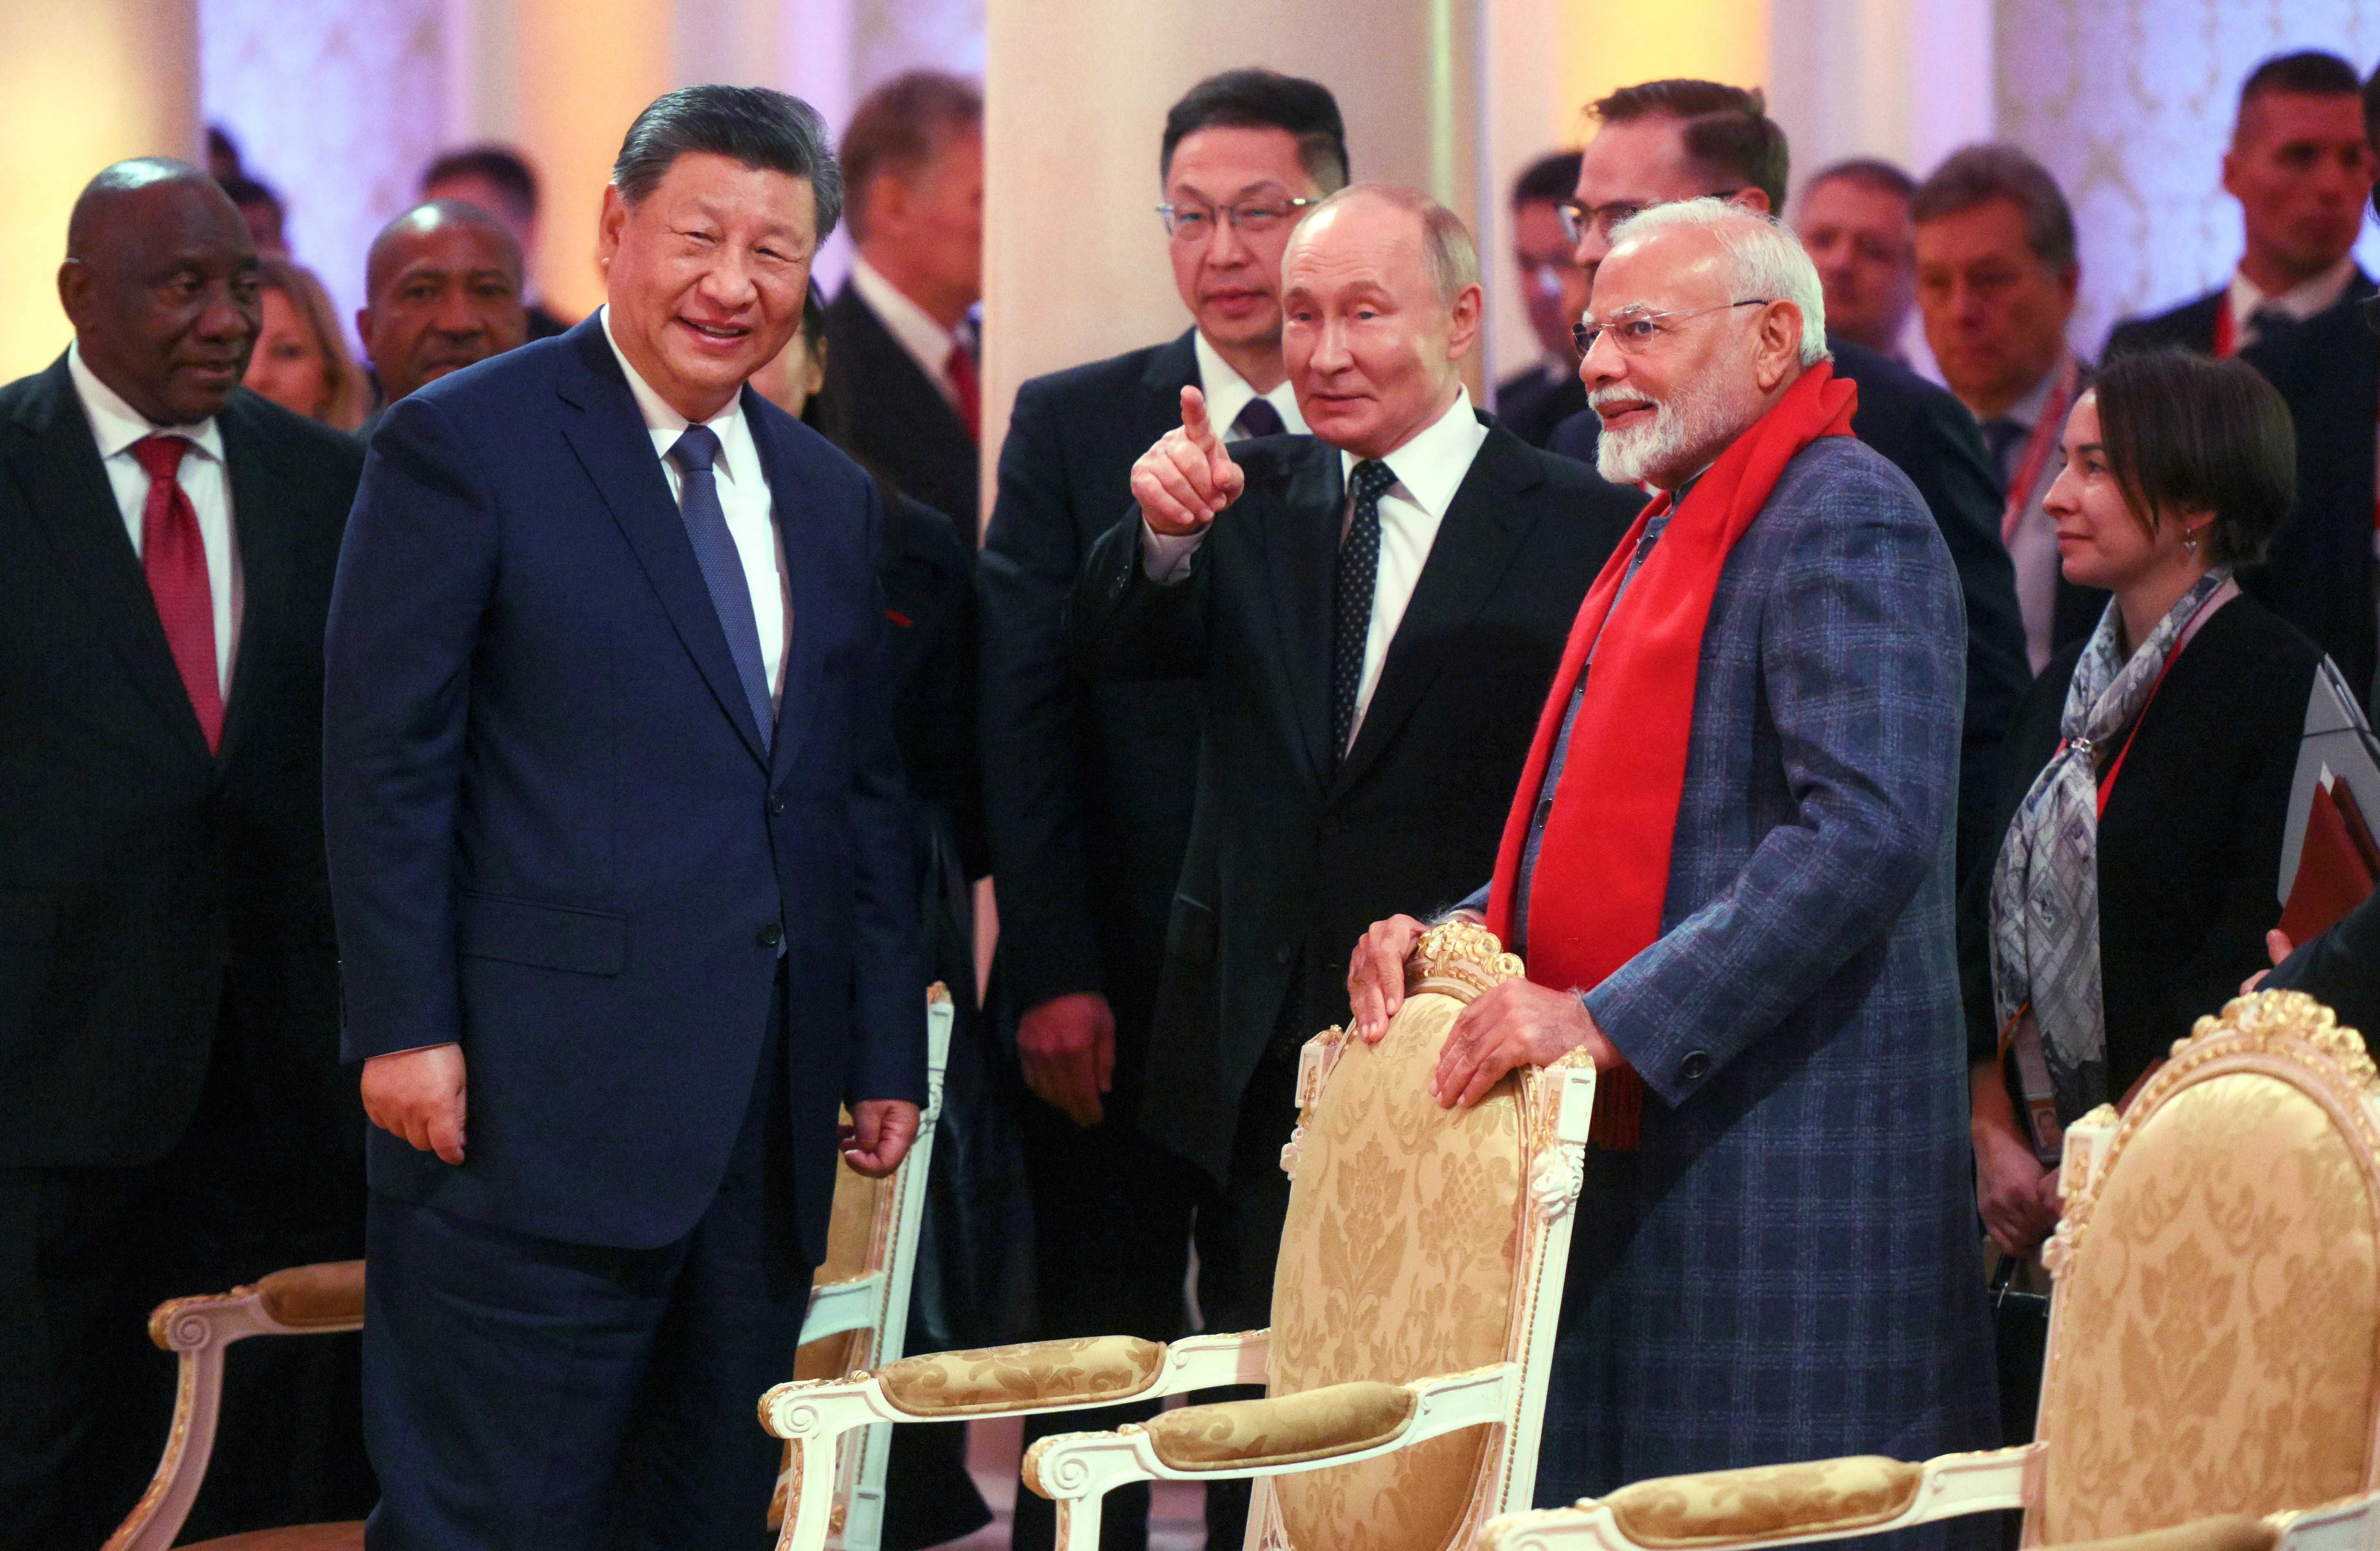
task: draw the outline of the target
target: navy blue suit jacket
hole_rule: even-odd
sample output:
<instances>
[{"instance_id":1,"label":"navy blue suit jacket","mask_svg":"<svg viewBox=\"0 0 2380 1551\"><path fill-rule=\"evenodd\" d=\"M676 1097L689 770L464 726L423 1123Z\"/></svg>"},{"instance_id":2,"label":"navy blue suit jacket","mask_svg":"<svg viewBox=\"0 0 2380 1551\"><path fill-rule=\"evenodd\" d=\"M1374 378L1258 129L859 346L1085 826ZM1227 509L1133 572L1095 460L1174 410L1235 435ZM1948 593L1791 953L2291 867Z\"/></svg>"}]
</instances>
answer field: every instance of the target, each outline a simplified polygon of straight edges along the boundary
<instances>
[{"instance_id":1,"label":"navy blue suit jacket","mask_svg":"<svg viewBox=\"0 0 2380 1551\"><path fill-rule=\"evenodd\" d=\"M772 751L766 754L663 470L599 319L443 379L394 406L376 430L339 564L327 644L326 828L344 967L347 1060L458 1040L468 1060L468 1159L455 1168L375 1130L368 1157L374 1189L499 1227L555 1240L639 1249L688 1232L714 1195L753 1093L782 941L786 951L797 1230L810 1263L820 1260L832 1190L839 1101L923 1097L923 988L902 778L893 735L885 603L873 572L880 510L868 478L820 437L745 391L788 558L793 624Z\"/></svg>"}]
</instances>

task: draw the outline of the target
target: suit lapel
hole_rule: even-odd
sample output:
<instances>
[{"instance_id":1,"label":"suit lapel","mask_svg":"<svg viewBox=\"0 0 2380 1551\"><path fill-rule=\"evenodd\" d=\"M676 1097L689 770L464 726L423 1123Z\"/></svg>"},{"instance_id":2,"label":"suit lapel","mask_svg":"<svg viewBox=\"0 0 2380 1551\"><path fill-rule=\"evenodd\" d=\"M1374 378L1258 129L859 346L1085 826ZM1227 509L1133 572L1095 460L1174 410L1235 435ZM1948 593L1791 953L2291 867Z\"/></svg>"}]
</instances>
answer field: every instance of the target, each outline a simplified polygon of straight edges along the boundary
<instances>
[{"instance_id":1,"label":"suit lapel","mask_svg":"<svg viewBox=\"0 0 2380 1551\"><path fill-rule=\"evenodd\" d=\"M249 722L261 713L252 709L274 624L287 616L296 537L289 531L290 511L286 487L267 439L249 421L247 406L237 397L217 422L222 430L231 502L232 527L242 581L237 649L218 761L227 763L243 742Z\"/></svg>"},{"instance_id":2,"label":"suit lapel","mask_svg":"<svg viewBox=\"0 0 2380 1551\"><path fill-rule=\"evenodd\" d=\"M816 522L785 436L762 414L759 396L747 386L744 412L762 461L784 556L791 615L789 638L780 680L779 718L771 741L771 771L783 772L799 748L816 711L823 670L825 603L817 566L804 563L804 558L823 547L810 540L809 528Z\"/></svg>"},{"instance_id":3,"label":"suit lapel","mask_svg":"<svg viewBox=\"0 0 2380 1551\"><path fill-rule=\"evenodd\" d=\"M1307 442L1307 454L1288 477L1279 519L1263 519L1261 527L1281 638L1281 656L1294 735L1304 743L1317 792L1328 790L1336 752L1331 748L1329 689L1332 650L1332 598L1344 487L1338 450L1318 440Z\"/></svg>"},{"instance_id":4,"label":"suit lapel","mask_svg":"<svg viewBox=\"0 0 2380 1551\"><path fill-rule=\"evenodd\" d=\"M715 697L757 761L767 762L759 734L716 612L640 413L601 327L600 312L572 330L573 353L562 374L556 392L581 413L564 427L566 440L638 557L674 628Z\"/></svg>"},{"instance_id":5,"label":"suit lapel","mask_svg":"<svg viewBox=\"0 0 2380 1551\"><path fill-rule=\"evenodd\" d=\"M139 691L196 759L210 759L203 734L175 662L147 581L124 525L119 508L63 356L43 376L42 392L19 415L18 423L35 440L31 454L10 460L29 505L91 606L91 616L111 641Z\"/></svg>"},{"instance_id":6,"label":"suit lapel","mask_svg":"<svg viewBox=\"0 0 2380 1551\"><path fill-rule=\"evenodd\" d=\"M1485 606L1534 521L1514 498L1543 479L1516 435L1493 424L1442 519L1410 601L1401 620L1356 736L1330 790L1333 798L1369 769L1452 655L1470 624Z\"/></svg>"}]
</instances>

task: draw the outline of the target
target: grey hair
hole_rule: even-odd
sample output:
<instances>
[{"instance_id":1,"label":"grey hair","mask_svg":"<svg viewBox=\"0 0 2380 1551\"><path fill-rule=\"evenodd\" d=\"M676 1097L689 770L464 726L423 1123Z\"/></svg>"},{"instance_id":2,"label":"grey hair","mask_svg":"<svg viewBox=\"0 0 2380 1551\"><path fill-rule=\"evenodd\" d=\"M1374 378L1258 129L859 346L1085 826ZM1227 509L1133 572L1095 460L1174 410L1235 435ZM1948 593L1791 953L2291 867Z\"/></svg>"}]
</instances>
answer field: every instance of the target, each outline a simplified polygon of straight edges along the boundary
<instances>
[{"instance_id":1,"label":"grey hair","mask_svg":"<svg viewBox=\"0 0 2380 1551\"><path fill-rule=\"evenodd\" d=\"M1470 230L1459 215L1423 190L1405 185L1376 181L1354 183L1334 192L1307 210L1301 221L1301 225L1338 205L1360 199L1377 200L1417 216L1423 227L1426 263L1440 300L1451 307L1464 288L1479 283L1479 264L1476 247Z\"/></svg>"},{"instance_id":2,"label":"grey hair","mask_svg":"<svg viewBox=\"0 0 2380 1551\"><path fill-rule=\"evenodd\" d=\"M1704 197L1650 207L1621 224L1613 233L1615 244L1640 242L1673 228L1706 229L1717 238L1730 265L1730 289L1736 298L1791 302L1802 314L1801 364L1807 367L1829 358L1822 281L1794 232L1773 215L1731 204L1715 197Z\"/></svg>"}]
</instances>

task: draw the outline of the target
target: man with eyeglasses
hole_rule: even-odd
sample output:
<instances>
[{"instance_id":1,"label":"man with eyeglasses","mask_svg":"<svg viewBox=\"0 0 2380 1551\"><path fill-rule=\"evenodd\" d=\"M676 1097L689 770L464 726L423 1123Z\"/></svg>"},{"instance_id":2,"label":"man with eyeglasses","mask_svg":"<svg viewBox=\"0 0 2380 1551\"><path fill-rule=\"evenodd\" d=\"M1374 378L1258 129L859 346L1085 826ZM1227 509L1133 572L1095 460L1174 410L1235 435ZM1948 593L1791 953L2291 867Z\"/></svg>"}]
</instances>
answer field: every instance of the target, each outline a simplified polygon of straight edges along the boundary
<instances>
[{"instance_id":1,"label":"man with eyeglasses","mask_svg":"<svg viewBox=\"0 0 2380 1551\"><path fill-rule=\"evenodd\" d=\"M1908 475L1938 525L1959 571L1966 624L1966 687L1960 782L1960 876L1994 853L1990 821L1998 744L2031 680L2010 562L1999 540L2000 489L1972 417L1954 396L1876 352L1830 337L1835 370L1859 388L1853 432ZM1563 211L1590 285L1621 223L1645 208L1707 195L1755 212L1781 212L1789 173L1789 144L1758 91L1710 81L1673 79L1624 87L1588 107L1599 127L1584 153L1575 196ZM1548 443L1552 450L1593 463L1601 425L1587 412L1564 422Z\"/></svg>"},{"instance_id":2,"label":"man with eyeglasses","mask_svg":"<svg viewBox=\"0 0 2380 1551\"><path fill-rule=\"evenodd\" d=\"M1428 1087L1442 1107L1473 1106L1511 1071L1586 1051L1599 1078L1534 1491L1538 1504L1558 1505L1646 1478L1866 1453L1915 1460L1997 1442L1989 1338L1973 1204L1962 1019L1951 923L1954 802L1962 691L1959 578L1911 482L1852 432L1853 388L1830 370L1820 276L1791 232L1769 215L1704 199L1666 204L1620 227L1581 328L1603 473L1660 492L1585 599L1508 807L1493 874L1463 905L1524 957L1528 973L1473 1000L1449 1030ZM1346 974L1357 1034L1377 1040L1402 1001L1402 959L1423 925L1408 914L1376 922L1352 952ZM1998 1525L1974 1519L1900 1538L1933 1547L1998 1543Z\"/></svg>"},{"instance_id":3,"label":"man with eyeglasses","mask_svg":"<svg viewBox=\"0 0 2380 1551\"><path fill-rule=\"evenodd\" d=\"M1549 154L1530 164L1515 181L1511 206L1514 253L1526 316L1542 352L1538 358L1497 384L1494 407L1501 421L1530 444L1544 447L1559 424L1587 407L1571 333L1586 301L1586 278L1572 256L1575 244L1559 210L1575 188L1582 154L1573 151Z\"/></svg>"},{"instance_id":4,"label":"man with eyeglasses","mask_svg":"<svg viewBox=\"0 0 2380 1551\"><path fill-rule=\"evenodd\" d=\"M1026 1113L1026 1165L1036 1219L1039 1333L1052 1338L1123 1332L1162 1341L1186 1333L1185 1283L1194 1210L1184 1167L1137 1129L1148 1027L1170 909L1188 836L1205 696L1193 683L1089 684L1069 669L1063 616L1088 549L1129 508L1132 463L1179 420L1182 390L1200 389L1227 440L1306 430L1281 357L1281 256L1300 214L1349 180L1341 110L1326 87L1264 69L1236 69L1200 81L1169 111L1160 157L1161 207L1150 219L1151 254L1161 244L1193 326L1171 341L1031 381L1020 388L1001 456L998 494L978 570L982 628L981 757L1001 928L999 983L1015 1013L1019 1063L1036 1098ZM1147 1488L1113 1494L1102 1523L1107 1551L1146 1545ZM1209 1493L1213 1545L1237 1545L1246 1486L1219 1483ZM1145 1419L1150 1406L1027 1420L1027 1437ZM1014 1532L1017 1545L1049 1545L1056 1532L1052 1504L1020 1492Z\"/></svg>"}]
</instances>

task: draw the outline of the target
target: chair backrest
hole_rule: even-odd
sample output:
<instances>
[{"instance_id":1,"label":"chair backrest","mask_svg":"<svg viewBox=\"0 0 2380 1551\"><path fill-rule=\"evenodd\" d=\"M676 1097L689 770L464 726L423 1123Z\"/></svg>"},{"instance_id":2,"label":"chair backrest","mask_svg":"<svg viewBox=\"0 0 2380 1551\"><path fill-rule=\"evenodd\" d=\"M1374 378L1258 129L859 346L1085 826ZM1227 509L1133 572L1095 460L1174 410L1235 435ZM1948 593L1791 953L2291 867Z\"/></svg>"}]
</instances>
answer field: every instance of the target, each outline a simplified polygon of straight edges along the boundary
<instances>
[{"instance_id":1,"label":"chair backrest","mask_svg":"<svg viewBox=\"0 0 2380 1551\"><path fill-rule=\"evenodd\" d=\"M2315 1505L2380 1485L2374 1453L2380 1402L2380 1085L2362 1038L2302 992L2269 992L2232 1000L2218 1018L2204 1018L2123 1115L2098 1169L2069 1167L2064 1217L2044 1256L2057 1280L2036 1436L2043 1442L2040 1487L2026 1519L2025 1544L2058 1544L2131 1534L2226 1512L2256 1515Z\"/></svg>"},{"instance_id":2,"label":"chair backrest","mask_svg":"<svg viewBox=\"0 0 2380 1551\"><path fill-rule=\"evenodd\" d=\"M1269 1391L1278 1396L1359 1379L1401 1383L1513 1362L1521 1370L1509 1424L1464 1430L1370 1460L1270 1479L1258 1484L1247 1545L1432 1551L1463 1542L1489 1515L1528 1504L1545 1386L1593 1093L1594 1070L1580 1052L1551 1068L1516 1071L1469 1110L1440 1109L1427 1083L1454 1017L1475 997L1524 969L1484 928L1455 923L1427 932L1407 962L1407 1000L1377 1046L1334 1028L1308 1042L1300 1072L1301 1121L1282 1161L1293 1177L1273 1294Z\"/></svg>"},{"instance_id":3,"label":"chair backrest","mask_svg":"<svg viewBox=\"0 0 2380 1551\"><path fill-rule=\"evenodd\" d=\"M954 1014L951 993L938 981L928 991L928 1099L917 1140L898 1169L885 1179L868 1179L839 1161L825 1258L817 1271L793 1376L797 1379L834 1378L903 1357L910 1296ZM880 1424L848 1434L839 1451L838 1491L832 1522L834 1539L848 1551L871 1551L878 1545L889 1425ZM771 1529L780 1528L796 1484L796 1454L787 1446L767 1519Z\"/></svg>"}]
</instances>

